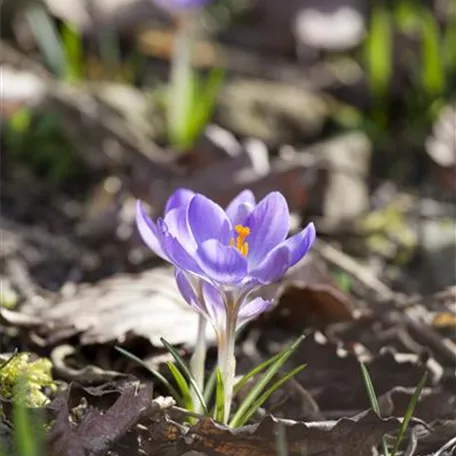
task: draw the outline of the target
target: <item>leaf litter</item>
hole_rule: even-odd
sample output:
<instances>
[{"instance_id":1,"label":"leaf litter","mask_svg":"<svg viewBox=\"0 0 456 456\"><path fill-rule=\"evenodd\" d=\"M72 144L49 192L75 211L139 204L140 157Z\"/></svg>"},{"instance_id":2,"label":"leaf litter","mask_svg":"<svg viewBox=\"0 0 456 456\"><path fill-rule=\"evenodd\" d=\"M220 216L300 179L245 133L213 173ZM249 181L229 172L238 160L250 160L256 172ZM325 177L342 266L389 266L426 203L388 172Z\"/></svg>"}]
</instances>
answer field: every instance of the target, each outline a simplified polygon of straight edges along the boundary
<instances>
[{"instance_id":1,"label":"leaf litter","mask_svg":"<svg viewBox=\"0 0 456 456\"><path fill-rule=\"evenodd\" d=\"M287 198L292 209L304 213L327 189L324 164L315 159L311 149L267 159L268 173L258 172L239 141L240 154L234 159L225 153L214 154L198 145L187 160L171 158L150 137L129 126L100 99L84 89L68 91L58 88L46 103L65 116L69 133L87 167L113 175L121 181L120 191L102 215L102 229L96 231L85 217L64 214L74 202L65 197L51 208L40 202L53 197L53 192L27 177L2 180L2 202L6 197L8 218L2 218L2 241L2 265L23 299L16 310L0 308L0 322L7 334L0 337L50 353L56 377L70 382L47 408L49 417L48 445L52 455L164 455L251 456L276 455L280 434L284 436L290 455L372 455L384 434L394 435L408 403L424 371L429 373L428 382L421 395L406 443L418 455L450 455L455 446L456 416L454 293L446 293L445 303L437 296L402 299L363 267L351 264L338 249L318 249L322 256L300 267L268 292L278 297L276 307L246 328L239 345L239 372L243 372L279 351L288 340L305 331L307 337L287 368L304 362L310 367L270 398L255 418L255 424L232 430L204 418L196 426L187 425L185 411L179 410L142 371L130 379L112 346L125 346L158 368L167 361L158 338L164 336L187 355L195 339L196 319L176 291L170 269L162 268L137 273L151 264L145 262L135 269L123 259L131 254L131 246L114 237L124 192L146 198L157 210L174 187L185 186L210 195L223 204L247 185L259 196L278 188ZM360 373L360 360L367 365L380 400L381 418L367 410L370 406ZM349 276L352 285L341 290L328 270L328 264ZM83 98L96 103L104 115L92 116L84 108ZM118 163L132 165L131 179L117 173ZM73 233L74 219L86 228L80 238ZM114 149L105 146L112 141L117 143L119 156L108 154ZM294 74L300 82L305 73L296 65ZM60 293L47 291L60 289L66 280L71 283ZM11 404L1 400L2 410L9 411ZM33 230L24 221L25 213L33 225ZM2 437L8 422L2 419ZM52 235L41 228L44 223ZM276 150L266 150L273 157Z\"/></svg>"}]
</instances>

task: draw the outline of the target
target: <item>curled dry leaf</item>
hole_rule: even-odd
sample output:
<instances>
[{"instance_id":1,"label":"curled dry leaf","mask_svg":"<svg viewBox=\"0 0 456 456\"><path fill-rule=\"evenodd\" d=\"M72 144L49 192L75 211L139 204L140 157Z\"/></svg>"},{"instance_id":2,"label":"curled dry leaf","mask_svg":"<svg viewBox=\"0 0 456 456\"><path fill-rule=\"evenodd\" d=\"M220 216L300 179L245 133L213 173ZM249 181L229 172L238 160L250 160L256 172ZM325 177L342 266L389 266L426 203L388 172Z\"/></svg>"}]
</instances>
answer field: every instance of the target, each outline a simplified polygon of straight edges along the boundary
<instances>
[{"instance_id":1,"label":"curled dry leaf","mask_svg":"<svg viewBox=\"0 0 456 456\"><path fill-rule=\"evenodd\" d=\"M54 400L48 408L57 416L48 436L49 456L92 456L104 454L108 450L120 442L147 412L161 408L152 402L152 384L140 386L137 382L121 389L97 388L83 389L71 384L68 390ZM71 415L71 410L80 403L81 396L86 399L89 407L79 420ZM129 448L130 454L134 454L138 449Z\"/></svg>"},{"instance_id":2,"label":"curled dry leaf","mask_svg":"<svg viewBox=\"0 0 456 456\"><path fill-rule=\"evenodd\" d=\"M306 327L311 326L322 327L334 322L354 320L354 306L350 297L340 290L330 274L326 265L321 258L310 253L307 258L279 283L267 287L261 294L268 297L277 296L277 304L272 311L265 314L261 317L258 324L278 326L287 329L302 330Z\"/></svg>"},{"instance_id":3,"label":"curled dry leaf","mask_svg":"<svg viewBox=\"0 0 456 456\"><path fill-rule=\"evenodd\" d=\"M414 411L414 417L421 419L427 422L433 422L440 420L456 419L456 396L447 390L426 388L421 393L420 398ZM404 416L408 406L416 388L395 387L379 398L379 404L382 416Z\"/></svg>"},{"instance_id":4,"label":"curled dry leaf","mask_svg":"<svg viewBox=\"0 0 456 456\"><path fill-rule=\"evenodd\" d=\"M198 316L183 300L177 289L171 268L157 268L138 275L120 274L92 285L81 285L72 297L63 298L42 315L43 323L39 329L40 335L45 338L48 344L59 343L78 334L83 345L100 344L113 342L122 343L129 339L141 338L148 340L155 346L161 346L160 337L164 337L171 343L193 345L196 338ZM212 332L207 333L211 341Z\"/></svg>"},{"instance_id":5,"label":"curled dry leaf","mask_svg":"<svg viewBox=\"0 0 456 456\"><path fill-rule=\"evenodd\" d=\"M199 455L210 456L277 456L277 433L280 425L284 432L289 456L300 456L304 454L308 456L366 456L375 454L374 447L378 445L382 436L386 433L394 431L400 423L394 418L383 420L370 411L355 418L346 418L336 421L326 421L306 424L289 420L279 422L271 418L266 418L260 423L233 430L215 423L210 419L203 420L186 431L179 425L166 418L161 419L156 425L150 428L151 438L148 456L182 456L192 451Z\"/></svg>"}]
</instances>

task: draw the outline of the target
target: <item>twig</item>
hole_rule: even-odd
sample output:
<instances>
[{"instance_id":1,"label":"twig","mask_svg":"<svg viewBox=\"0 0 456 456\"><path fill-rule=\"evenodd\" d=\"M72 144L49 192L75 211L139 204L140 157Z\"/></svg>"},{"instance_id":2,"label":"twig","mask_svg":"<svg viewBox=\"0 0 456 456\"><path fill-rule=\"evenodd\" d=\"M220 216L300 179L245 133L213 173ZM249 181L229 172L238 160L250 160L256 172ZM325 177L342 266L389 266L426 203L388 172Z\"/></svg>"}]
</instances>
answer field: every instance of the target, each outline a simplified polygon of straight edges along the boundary
<instances>
[{"instance_id":1,"label":"twig","mask_svg":"<svg viewBox=\"0 0 456 456\"><path fill-rule=\"evenodd\" d=\"M396 300L398 295L394 292L378 278L374 276L371 272L355 260L326 242L319 240L317 240L315 244L315 248L327 262L342 269L364 285L368 289L376 294L379 301L382 302L390 302Z\"/></svg>"}]
</instances>

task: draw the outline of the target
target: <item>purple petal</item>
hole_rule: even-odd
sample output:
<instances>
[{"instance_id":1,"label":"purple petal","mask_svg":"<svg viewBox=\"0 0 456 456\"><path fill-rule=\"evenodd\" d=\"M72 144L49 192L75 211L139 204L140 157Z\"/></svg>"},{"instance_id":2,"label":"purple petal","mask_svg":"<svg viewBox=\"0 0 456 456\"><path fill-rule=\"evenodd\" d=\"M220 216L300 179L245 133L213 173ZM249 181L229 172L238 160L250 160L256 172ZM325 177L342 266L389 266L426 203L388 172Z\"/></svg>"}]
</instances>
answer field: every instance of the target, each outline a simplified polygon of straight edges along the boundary
<instances>
[{"instance_id":1,"label":"purple petal","mask_svg":"<svg viewBox=\"0 0 456 456\"><path fill-rule=\"evenodd\" d=\"M199 245L210 239L215 239L219 241L223 244L228 245L232 234L232 231L228 217L220 206L202 195L197 194L191 201L189 206L188 215L189 224L195 240L198 245Z\"/></svg>"},{"instance_id":2,"label":"purple petal","mask_svg":"<svg viewBox=\"0 0 456 456\"><path fill-rule=\"evenodd\" d=\"M239 251L232 247L224 245L219 241L215 239L209 239L200 245L197 250L198 264L202 271L211 280L224 284L235 284L242 280L247 275L247 262L244 256Z\"/></svg>"},{"instance_id":3,"label":"purple petal","mask_svg":"<svg viewBox=\"0 0 456 456\"><path fill-rule=\"evenodd\" d=\"M287 203L283 195L278 192L272 192L263 199L255 208L247 219L246 224L250 229L250 233L246 240L249 246L249 252L248 256L249 264L259 264L266 256L272 250L285 239L288 233L290 224L290 217Z\"/></svg>"},{"instance_id":4,"label":"purple petal","mask_svg":"<svg viewBox=\"0 0 456 456\"><path fill-rule=\"evenodd\" d=\"M310 222L307 227L300 232L286 240L283 244L288 247L291 256L290 261L290 267L294 265L304 257L307 253L315 240L316 236L316 232L314 224Z\"/></svg>"},{"instance_id":5,"label":"purple petal","mask_svg":"<svg viewBox=\"0 0 456 456\"><path fill-rule=\"evenodd\" d=\"M167 201L164 212L166 214L171 210L183 206L188 206L191 200L195 195L193 191L183 188L177 190L171 195Z\"/></svg>"},{"instance_id":6,"label":"purple petal","mask_svg":"<svg viewBox=\"0 0 456 456\"><path fill-rule=\"evenodd\" d=\"M226 323L226 309L223 297L218 289L212 285L207 282L202 282L202 290L204 299L204 303L210 320L213 325L217 333L224 330Z\"/></svg>"},{"instance_id":7,"label":"purple petal","mask_svg":"<svg viewBox=\"0 0 456 456\"><path fill-rule=\"evenodd\" d=\"M230 203L227 207L226 213L231 222L233 227L239 224L244 225L245 221L248 216L253 210L255 206L256 202L255 197L251 190L244 190L235 197Z\"/></svg>"},{"instance_id":8,"label":"purple petal","mask_svg":"<svg viewBox=\"0 0 456 456\"><path fill-rule=\"evenodd\" d=\"M257 267L248 273L252 278L260 283L265 284L271 283L281 278L285 274L289 267L291 256L290 252L287 246L283 245L280 245L270 252Z\"/></svg>"},{"instance_id":9,"label":"purple petal","mask_svg":"<svg viewBox=\"0 0 456 456\"><path fill-rule=\"evenodd\" d=\"M158 220L157 225L157 229L163 250L172 264L178 268L199 275L203 273L196 262L194 252L189 252L168 230L167 226L163 220Z\"/></svg>"},{"instance_id":10,"label":"purple petal","mask_svg":"<svg viewBox=\"0 0 456 456\"><path fill-rule=\"evenodd\" d=\"M176 268L175 273L175 277L176 281L179 291L187 303L195 310L199 312L204 313L204 309L198 299L193 287L188 279L188 278L184 272Z\"/></svg>"},{"instance_id":11,"label":"purple petal","mask_svg":"<svg viewBox=\"0 0 456 456\"><path fill-rule=\"evenodd\" d=\"M213 0L153 0L157 5L171 11L175 11L191 9L198 8L202 7L211 2Z\"/></svg>"},{"instance_id":12,"label":"purple petal","mask_svg":"<svg viewBox=\"0 0 456 456\"><path fill-rule=\"evenodd\" d=\"M188 220L188 206L182 206L168 211L163 219L168 231L174 238L178 239L180 244L189 252L194 252L197 246L192 234Z\"/></svg>"},{"instance_id":13,"label":"purple petal","mask_svg":"<svg viewBox=\"0 0 456 456\"><path fill-rule=\"evenodd\" d=\"M136 204L136 223L140 234L142 238L146 244L154 253L169 262L169 260L163 249L161 245L159 234L156 224L149 218L144 209L142 205L141 201L138 200Z\"/></svg>"},{"instance_id":14,"label":"purple petal","mask_svg":"<svg viewBox=\"0 0 456 456\"><path fill-rule=\"evenodd\" d=\"M238 317L237 324L239 326L256 317L268 309L271 305L272 301L265 300L260 297L254 299L246 302L242 304L238 313Z\"/></svg>"}]
</instances>

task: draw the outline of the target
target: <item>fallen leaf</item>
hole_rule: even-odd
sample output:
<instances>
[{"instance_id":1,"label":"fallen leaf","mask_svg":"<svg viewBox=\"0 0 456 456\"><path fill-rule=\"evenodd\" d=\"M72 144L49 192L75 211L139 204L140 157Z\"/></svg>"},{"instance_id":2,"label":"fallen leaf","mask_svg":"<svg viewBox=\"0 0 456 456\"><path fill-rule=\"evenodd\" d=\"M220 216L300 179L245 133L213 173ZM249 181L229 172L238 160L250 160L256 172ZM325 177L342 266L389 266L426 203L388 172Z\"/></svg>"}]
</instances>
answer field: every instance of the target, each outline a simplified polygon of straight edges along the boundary
<instances>
[{"instance_id":1,"label":"fallen leaf","mask_svg":"<svg viewBox=\"0 0 456 456\"><path fill-rule=\"evenodd\" d=\"M399 421L394 418L383 420L370 411L354 418L344 418L340 420L309 423L297 422L289 420L279 421L269 417L258 424L250 425L234 430L218 424L209 419L202 420L195 426L185 431L181 426L165 417L150 429L151 438L148 456L182 456L191 452L203 456L277 456L277 433L280 425L284 432L289 456L358 456L372 455L382 436L398 427Z\"/></svg>"},{"instance_id":2,"label":"fallen leaf","mask_svg":"<svg viewBox=\"0 0 456 456\"><path fill-rule=\"evenodd\" d=\"M152 384L140 386L133 384L124 389L115 391L103 392L111 398L114 394L118 398L109 407L103 410L95 407L89 401L89 408L79 422L70 414L70 410L76 405L75 400L82 392L75 386L71 384L68 390L54 400L49 407L56 415L55 421L48 435L49 456L92 456L104 454L130 430L136 425L146 410L152 406ZM90 396L89 390L85 389L85 397ZM135 454L131 452L123 454ZM97 397L96 393L91 395Z\"/></svg>"},{"instance_id":3,"label":"fallen leaf","mask_svg":"<svg viewBox=\"0 0 456 456\"><path fill-rule=\"evenodd\" d=\"M450 391L437 389L425 388L421 393L419 400L415 408L413 416L427 422L433 422L440 420L456 419L456 395ZM415 391L415 388L394 387L394 388L378 398L382 416L395 416L400 417L405 415L409 403Z\"/></svg>"},{"instance_id":4,"label":"fallen leaf","mask_svg":"<svg viewBox=\"0 0 456 456\"><path fill-rule=\"evenodd\" d=\"M100 344L112 342L122 343L136 339L149 339L153 346L161 347L160 337L165 337L172 345L185 344L191 347L196 341L198 315L184 301L177 289L172 268L162 267L138 274L120 274L94 284L85 284L78 287L72 297L62 298L41 315L43 324L39 327L39 335L45 339L47 344L57 344L78 334L82 345ZM207 328L209 341L214 338L211 328Z\"/></svg>"},{"instance_id":5,"label":"fallen leaf","mask_svg":"<svg viewBox=\"0 0 456 456\"><path fill-rule=\"evenodd\" d=\"M302 330L307 327L324 327L333 322L348 321L354 320L354 306L350 297L340 290L335 281L331 276L326 265L321 258L310 253L301 264L283 278L280 283L269 286L262 290L261 295L268 298L275 297L277 302L273 310L265 314L258 320L257 325L271 325L285 329Z\"/></svg>"},{"instance_id":6,"label":"fallen leaf","mask_svg":"<svg viewBox=\"0 0 456 456\"><path fill-rule=\"evenodd\" d=\"M456 328L456 317L453 313L447 312L440 312L442 313L438 313L433 317L432 321L432 325L439 328Z\"/></svg>"}]
</instances>

